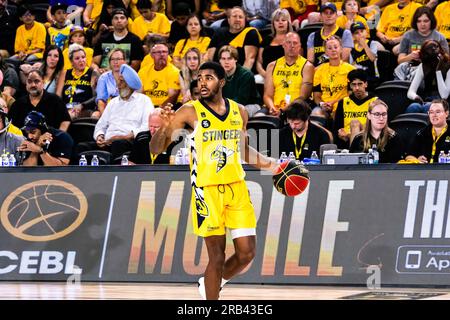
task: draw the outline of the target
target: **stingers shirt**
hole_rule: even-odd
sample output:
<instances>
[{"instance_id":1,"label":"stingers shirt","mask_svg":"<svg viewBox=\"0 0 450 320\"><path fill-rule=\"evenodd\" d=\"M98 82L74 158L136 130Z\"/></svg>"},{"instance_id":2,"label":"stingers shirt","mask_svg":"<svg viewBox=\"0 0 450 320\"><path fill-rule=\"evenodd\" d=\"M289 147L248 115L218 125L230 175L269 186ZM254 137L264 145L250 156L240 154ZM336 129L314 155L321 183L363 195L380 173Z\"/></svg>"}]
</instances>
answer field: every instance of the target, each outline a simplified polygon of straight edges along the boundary
<instances>
[{"instance_id":1,"label":"stingers shirt","mask_svg":"<svg viewBox=\"0 0 450 320\"><path fill-rule=\"evenodd\" d=\"M438 31L444 35L446 39L450 39L450 2L448 1L444 1L446 2L443 2L437 6L434 13L437 21L437 31Z\"/></svg>"},{"instance_id":2,"label":"stingers shirt","mask_svg":"<svg viewBox=\"0 0 450 320\"><path fill-rule=\"evenodd\" d=\"M192 102L196 112L198 121L194 130L189 137L191 154L191 177L192 183L199 187L203 187L213 185L228 184L244 180L245 174L241 164L240 149L241 134L243 126L243 121L237 103L229 99L224 99L227 111L224 115L219 115L201 100L196 100Z\"/></svg>"},{"instance_id":3,"label":"stingers shirt","mask_svg":"<svg viewBox=\"0 0 450 320\"><path fill-rule=\"evenodd\" d=\"M402 9L398 9L398 4L396 3L389 5L384 9L379 22L376 29L381 32L385 34L389 38L393 38L401 36L407 31L411 28L411 22L416 9L420 7L421 5L415 2L411 2Z\"/></svg>"}]
</instances>

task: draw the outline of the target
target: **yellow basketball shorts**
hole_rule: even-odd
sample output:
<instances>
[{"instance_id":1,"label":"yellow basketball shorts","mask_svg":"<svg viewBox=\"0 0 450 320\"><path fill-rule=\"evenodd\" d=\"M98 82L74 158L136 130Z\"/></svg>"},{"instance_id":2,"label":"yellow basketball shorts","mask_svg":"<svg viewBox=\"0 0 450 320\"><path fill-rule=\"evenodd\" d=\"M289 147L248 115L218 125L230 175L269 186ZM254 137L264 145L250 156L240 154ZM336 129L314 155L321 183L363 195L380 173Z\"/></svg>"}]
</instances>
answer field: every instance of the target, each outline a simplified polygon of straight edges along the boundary
<instances>
[{"instance_id":1,"label":"yellow basketball shorts","mask_svg":"<svg viewBox=\"0 0 450 320\"><path fill-rule=\"evenodd\" d=\"M194 233L202 237L206 237L216 235L224 235L226 232L225 228L233 229L250 228L256 228L256 219L253 206L250 199L248 190L245 181L240 181L231 184L207 186L201 188L197 187L193 187L192 194L192 203L193 225Z\"/></svg>"}]
</instances>

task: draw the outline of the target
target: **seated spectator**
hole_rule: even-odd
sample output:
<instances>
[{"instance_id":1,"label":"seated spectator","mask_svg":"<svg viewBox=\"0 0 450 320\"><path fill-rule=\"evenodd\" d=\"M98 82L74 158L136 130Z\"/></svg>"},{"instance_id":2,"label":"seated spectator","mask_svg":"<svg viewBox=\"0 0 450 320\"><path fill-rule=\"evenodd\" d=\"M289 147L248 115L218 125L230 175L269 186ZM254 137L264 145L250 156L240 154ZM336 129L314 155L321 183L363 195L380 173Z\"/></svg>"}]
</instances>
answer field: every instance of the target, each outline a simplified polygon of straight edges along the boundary
<instances>
[{"instance_id":1,"label":"seated spectator","mask_svg":"<svg viewBox=\"0 0 450 320\"><path fill-rule=\"evenodd\" d=\"M256 63L256 69L258 74L255 78L256 82L264 84L266 74L266 70L269 63L283 57L284 53L283 44L287 33L293 31L290 14L286 9L277 9L272 13L271 24L271 28L272 32L270 36L264 37L261 46L258 51L258 55Z\"/></svg>"},{"instance_id":2,"label":"seated spectator","mask_svg":"<svg viewBox=\"0 0 450 320\"><path fill-rule=\"evenodd\" d=\"M20 128L23 127L26 116L33 110L41 113L46 117L46 122L49 126L66 132L71 122L70 116L64 103L58 95L49 93L44 90L44 74L39 70L33 70L28 75L26 85L27 95L20 97L14 102L9 110L8 115L14 125Z\"/></svg>"},{"instance_id":3,"label":"seated spectator","mask_svg":"<svg viewBox=\"0 0 450 320\"><path fill-rule=\"evenodd\" d=\"M183 104L192 99L190 92L190 85L193 81L197 79L198 70L202 62L202 56L200 52L197 48L190 48L185 55L183 59L183 63L180 74L180 82L181 88L182 104Z\"/></svg>"},{"instance_id":4,"label":"seated spectator","mask_svg":"<svg viewBox=\"0 0 450 320\"><path fill-rule=\"evenodd\" d=\"M168 38L169 36L171 26L168 18L163 14L156 12L152 12L152 1L148 0L138 0L137 7L141 15L134 20L132 25L130 31L136 35L142 40L147 36L151 36L156 34L163 37Z\"/></svg>"},{"instance_id":5,"label":"seated spectator","mask_svg":"<svg viewBox=\"0 0 450 320\"><path fill-rule=\"evenodd\" d=\"M42 59L45 47L46 33L45 27L42 23L35 21L35 14L31 6L23 5L18 10L19 19L24 23L17 30L15 40L15 55L10 58L12 60L29 63Z\"/></svg>"},{"instance_id":6,"label":"seated spectator","mask_svg":"<svg viewBox=\"0 0 450 320\"><path fill-rule=\"evenodd\" d=\"M436 8L434 12L434 17L435 15L437 23L436 27L437 31L438 31L444 35L448 42L450 41L450 2L448 1L439 1L439 3Z\"/></svg>"},{"instance_id":7,"label":"seated spectator","mask_svg":"<svg viewBox=\"0 0 450 320\"><path fill-rule=\"evenodd\" d=\"M173 52L173 63L177 68L182 69L182 60L185 55L190 48L197 48L202 55L202 61L206 56L207 49L211 40L204 32L201 23L200 19L195 15L191 15L188 19L186 27L189 35L187 38L181 39L178 41Z\"/></svg>"},{"instance_id":8,"label":"seated spectator","mask_svg":"<svg viewBox=\"0 0 450 320\"><path fill-rule=\"evenodd\" d=\"M12 10L8 7L8 0L0 1L0 53L0 57L8 58L14 54L14 44L16 32L20 21L17 17L17 13Z\"/></svg>"},{"instance_id":9,"label":"seated spectator","mask_svg":"<svg viewBox=\"0 0 450 320\"><path fill-rule=\"evenodd\" d=\"M256 60L258 49L262 40L261 36L256 28L250 27L246 27L246 15L244 11L241 7L235 7L229 10L228 20L229 26L216 31L212 39L208 48L207 57L207 61L218 61L218 52L221 47L225 45L230 45L236 48L239 53L239 59L238 63L247 69L252 70Z\"/></svg>"},{"instance_id":10,"label":"seated spectator","mask_svg":"<svg viewBox=\"0 0 450 320\"><path fill-rule=\"evenodd\" d=\"M125 64L125 52L119 48L115 48L110 52L109 57L109 63L110 71L105 72L99 77L96 90L97 92L96 100L97 106L97 110L92 115L93 118L98 118L102 115L107 104L111 99L119 95L117 87L117 83L120 76L120 68L122 64Z\"/></svg>"},{"instance_id":11,"label":"seated spectator","mask_svg":"<svg viewBox=\"0 0 450 320\"><path fill-rule=\"evenodd\" d=\"M140 132L134 141L132 150L129 159L131 163L138 164L169 164L173 147L179 142L172 142L167 149L167 150L159 154L152 154L150 151L149 145L152 137L155 133L161 126L162 120L160 116L161 109L157 108L149 115L148 124L149 131Z\"/></svg>"},{"instance_id":12,"label":"seated spectator","mask_svg":"<svg viewBox=\"0 0 450 320\"><path fill-rule=\"evenodd\" d=\"M351 144L350 152L355 153L362 152L367 153L372 146L376 144L379 155L379 163L396 163L404 157L404 143L394 130L388 127L388 107L382 100L378 99L369 103L369 109L367 114L367 118L365 126L362 132L355 136Z\"/></svg>"},{"instance_id":13,"label":"seated spectator","mask_svg":"<svg viewBox=\"0 0 450 320\"><path fill-rule=\"evenodd\" d=\"M143 84L143 93L150 97L155 106L164 106L168 103L175 105L181 90L179 79L179 75L180 71L172 64L168 63L169 50L167 44L163 43L158 43L153 46L150 53L155 63L143 68L141 68L138 74Z\"/></svg>"},{"instance_id":14,"label":"seated spectator","mask_svg":"<svg viewBox=\"0 0 450 320\"><path fill-rule=\"evenodd\" d=\"M50 45L46 47L43 58L43 62L39 70L44 74L44 88L47 92L55 94L58 81L64 66L64 61L61 50L58 46L54 45Z\"/></svg>"},{"instance_id":15,"label":"seated spectator","mask_svg":"<svg viewBox=\"0 0 450 320\"><path fill-rule=\"evenodd\" d=\"M420 55L422 62L417 68L407 94L409 99L416 101L408 106L405 112L410 113L418 113L416 112L424 113L428 112L432 100L440 98L443 99L447 99L450 93L450 59L448 53L445 52L438 42L434 40L428 40L424 42L420 51Z\"/></svg>"},{"instance_id":16,"label":"seated spectator","mask_svg":"<svg viewBox=\"0 0 450 320\"><path fill-rule=\"evenodd\" d=\"M326 40L334 36L341 38L341 57L343 61L349 61L350 52L353 47L353 41L350 31L338 27L336 23L337 19L337 9L335 3L327 2L321 6L320 15L321 19L323 22L323 27L319 30L310 34L307 41L307 59L316 67L328 61L328 56L325 49L324 44Z\"/></svg>"},{"instance_id":17,"label":"seated spectator","mask_svg":"<svg viewBox=\"0 0 450 320\"><path fill-rule=\"evenodd\" d=\"M250 27L253 27L260 30L266 27L270 22L271 13L278 8L278 4L273 1L262 1L246 0L242 0L242 6L247 14L247 21Z\"/></svg>"},{"instance_id":18,"label":"seated spectator","mask_svg":"<svg viewBox=\"0 0 450 320\"><path fill-rule=\"evenodd\" d=\"M103 69L107 67L108 63L108 53L116 47L121 47L127 54L127 64L131 65L136 71L139 70L140 64L143 58L143 51L142 42L138 36L128 31L128 14L126 10L122 8L115 8L112 13L112 22L113 30L108 33L106 37L102 38L102 41L96 44L94 50L94 63Z\"/></svg>"},{"instance_id":19,"label":"seated spectator","mask_svg":"<svg viewBox=\"0 0 450 320\"><path fill-rule=\"evenodd\" d=\"M201 98L200 88L198 86L198 82L196 79L192 81L191 80L190 89L191 100L197 100Z\"/></svg>"},{"instance_id":20,"label":"seated spectator","mask_svg":"<svg viewBox=\"0 0 450 320\"><path fill-rule=\"evenodd\" d=\"M217 30L222 27L222 23L227 16L227 13L225 9L220 6L219 5L219 1L215 0L205 0L205 8L202 13L205 23L203 23L207 26L210 26L213 30Z\"/></svg>"},{"instance_id":21,"label":"seated spectator","mask_svg":"<svg viewBox=\"0 0 450 320\"><path fill-rule=\"evenodd\" d=\"M376 34L385 48L397 56L399 53L399 44L401 41L405 32L411 28L411 21L416 9L421 6L419 3L408 0L398 0L398 3L394 3L389 5L384 9L380 19L376 28L377 32Z\"/></svg>"},{"instance_id":22,"label":"seated spectator","mask_svg":"<svg viewBox=\"0 0 450 320\"><path fill-rule=\"evenodd\" d=\"M19 147L25 138L23 136L14 134L9 132L10 122L6 112L5 113L3 102L0 98L0 153L5 153L14 154L16 161L20 159L20 154L18 151Z\"/></svg>"},{"instance_id":23,"label":"seated spectator","mask_svg":"<svg viewBox=\"0 0 450 320\"><path fill-rule=\"evenodd\" d=\"M377 63L377 55L379 43L374 40L368 39L368 33L365 26L360 22L356 22L352 24L350 29L352 33L354 42L354 46L351 51L350 59L349 60L351 64L367 73L368 91L372 91L379 85L379 75Z\"/></svg>"},{"instance_id":24,"label":"seated spectator","mask_svg":"<svg viewBox=\"0 0 450 320\"><path fill-rule=\"evenodd\" d=\"M432 10L428 7L424 6L418 8L414 14L411 25L412 29L405 33L400 43L398 59L398 64L409 62L416 62L415 65L421 62L419 54L422 44L427 40L434 40L439 42L444 51L448 54L449 52L449 47L444 35L436 30L436 26L437 22Z\"/></svg>"},{"instance_id":25,"label":"seated spectator","mask_svg":"<svg viewBox=\"0 0 450 320\"><path fill-rule=\"evenodd\" d=\"M86 54L86 64L95 70L99 67L93 63L93 56L94 52L92 48L90 48L86 38L86 34L84 28L77 26L72 26L69 36L68 41L69 46L63 50L64 64L64 70L72 69L72 65L69 58L69 48L71 44L75 43L83 46Z\"/></svg>"},{"instance_id":26,"label":"seated spectator","mask_svg":"<svg viewBox=\"0 0 450 320\"><path fill-rule=\"evenodd\" d=\"M347 76L351 90L351 94L339 101L334 118L333 127L334 140L339 149L348 149L354 137L365 128L369 104L377 98L367 92L368 85L366 72L360 69L356 69L349 72Z\"/></svg>"},{"instance_id":27,"label":"seated spectator","mask_svg":"<svg viewBox=\"0 0 450 320\"><path fill-rule=\"evenodd\" d=\"M0 94L0 98L5 101L5 106L9 109L14 102L15 100L13 97L4 91L0 90ZM0 89L3 87L3 83L5 79L4 80L4 75L0 66Z\"/></svg>"},{"instance_id":28,"label":"seated spectator","mask_svg":"<svg viewBox=\"0 0 450 320\"><path fill-rule=\"evenodd\" d=\"M288 12L292 18L292 23L293 29L297 30L306 23L308 22L308 15L313 12L316 12L317 8L317 2L313 0L304 1L286 0L281 0L279 5L280 9L284 9L288 11Z\"/></svg>"},{"instance_id":29,"label":"seated spectator","mask_svg":"<svg viewBox=\"0 0 450 320\"><path fill-rule=\"evenodd\" d=\"M442 150L447 153L450 149L450 141L448 131L449 121L447 120L449 116L449 106L447 100L437 99L438 100L433 100L428 111L430 124L424 128L418 131L414 138L411 148L407 154L406 160L415 161L422 163L438 163L439 154Z\"/></svg>"},{"instance_id":30,"label":"seated spectator","mask_svg":"<svg viewBox=\"0 0 450 320\"><path fill-rule=\"evenodd\" d=\"M364 27L368 35L370 32L369 27L368 27L366 19L359 14L360 6L360 2L356 0L344 0L342 5L343 9L343 15L338 17L336 23L341 29L345 29L350 30L350 28L353 23L360 22Z\"/></svg>"},{"instance_id":31,"label":"seated spectator","mask_svg":"<svg viewBox=\"0 0 450 320\"><path fill-rule=\"evenodd\" d=\"M219 61L226 73L225 82L222 92L223 97L231 99L244 106L248 113L249 118L253 117L261 108L261 98L256 87L255 79L252 72L238 64L238 52L233 46L223 46L219 51Z\"/></svg>"},{"instance_id":32,"label":"seated spectator","mask_svg":"<svg viewBox=\"0 0 450 320\"><path fill-rule=\"evenodd\" d=\"M49 8L51 15L51 26L47 27L47 31L46 46L55 45L62 50L67 46L69 36L72 25L67 19L67 11L68 5L61 3L57 3Z\"/></svg>"},{"instance_id":33,"label":"seated spectator","mask_svg":"<svg viewBox=\"0 0 450 320\"><path fill-rule=\"evenodd\" d=\"M281 111L285 109L290 102L296 99L308 100L312 90L312 81L314 77L314 66L308 61L300 55L301 47L300 36L294 32L289 32L286 36L283 44L284 56L270 63L267 68L263 99L265 106L270 114L274 116L280 116Z\"/></svg>"},{"instance_id":34,"label":"seated spectator","mask_svg":"<svg viewBox=\"0 0 450 320\"><path fill-rule=\"evenodd\" d=\"M112 153L112 160L120 157L126 152L131 151L134 138L141 132L148 130L148 119L149 115L154 109L152 102L147 96L136 91L141 89L142 83L137 74L129 65L123 64L120 68L120 76L118 80L117 85L119 92L119 96L111 99L97 123L95 128L94 135L95 142L84 142L79 144L76 149L78 155L84 151L100 149L108 151Z\"/></svg>"},{"instance_id":35,"label":"seated spectator","mask_svg":"<svg viewBox=\"0 0 450 320\"><path fill-rule=\"evenodd\" d=\"M85 48L78 44L72 44L69 48L69 59L72 65L72 69L67 70L63 70L59 79L57 86L57 95L61 97L72 119L75 119L79 117L90 117L96 108L95 99L95 91L99 74L87 65Z\"/></svg>"},{"instance_id":36,"label":"seated spectator","mask_svg":"<svg viewBox=\"0 0 450 320\"><path fill-rule=\"evenodd\" d=\"M172 50L174 48L178 41L189 38L189 34L187 29L186 29L188 18L191 14L191 11L188 4L184 2L179 2L174 5L173 11L173 15L174 19L171 24L170 32L169 37L167 40Z\"/></svg>"},{"instance_id":37,"label":"seated spectator","mask_svg":"<svg viewBox=\"0 0 450 320\"><path fill-rule=\"evenodd\" d=\"M310 121L311 107L304 101L299 99L292 102L286 109L285 114L288 123L289 124L279 131L279 150L277 150L272 146L272 157L280 156L282 152L286 152L287 156L291 152L293 152L297 160L302 160L310 157L313 151L319 154L321 144L327 144L331 143L329 134L324 128ZM278 151L277 154L273 152Z\"/></svg>"},{"instance_id":38,"label":"seated spectator","mask_svg":"<svg viewBox=\"0 0 450 320\"><path fill-rule=\"evenodd\" d=\"M86 6L86 1L84 0L50 0L49 2L49 6L47 12L47 20L51 23L55 22L52 20L54 20L51 13L53 9L53 7L59 4L60 3L67 5L65 6L70 6L72 12L68 12L66 16L66 21L70 21L70 22L74 21L76 24L81 25L82 23L81 19L84 11L84 7Z\"/></svg>"},{"instance_id":39,"label":"seated spectator","mask_svg":"<svg viewBox=\"0 0 450 320\"><path fill-rule=\"evenodd\" d=\"M22 130L26 133L27 140L23 141L19 148L19 152L26 152L25 160L23 162L23 166L36 166L40 165L49 166L65 166L69 164L72 152L73 145L73 141L69 134L55 128L48 126L45 120L45 116L41 113L36 111L32 111L26 116Z\"/></svg>"},{"instance_id":40,"label":"seated spectator","mask_svg":"<svg viewBox=\"0 0 450 320\"><path fill-rule=\"evenodd\" d=\"M332 36L325 41L325 53L329 58L329 62L324 63L317 67L314 76L313 91L314 103L327 112L329 116L334 117L334 113L337 107L338 101L347 96L348 96L347 83L347 76L350 71L356 68L341 59L342 47L340 39L336 36Z\"/></svg>"}]
</instances>

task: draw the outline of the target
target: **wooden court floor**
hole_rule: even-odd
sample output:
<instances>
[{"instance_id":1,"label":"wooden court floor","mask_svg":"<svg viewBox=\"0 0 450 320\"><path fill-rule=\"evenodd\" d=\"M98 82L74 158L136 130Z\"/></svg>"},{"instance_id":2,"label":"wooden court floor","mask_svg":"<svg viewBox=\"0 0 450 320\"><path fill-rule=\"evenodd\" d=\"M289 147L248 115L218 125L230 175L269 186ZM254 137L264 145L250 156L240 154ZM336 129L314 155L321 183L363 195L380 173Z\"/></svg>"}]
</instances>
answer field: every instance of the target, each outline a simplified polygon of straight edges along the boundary
<instances>
[{"instance_id":1,"label":"wooden court floor","mask_svg":"<svg viewBox=\"0 0 450 320\"><path fill-rule=\"evenodd\" d=\"M188 283L91 283L71 284L51 282L0 282L0 300L7 300L37 300L41 299L50 300L106 300L115 299L160 300L195 300L200 299L196 284ZM245 284L228 284L221 292L220 296L221 300L325 300L348 299L345 297L367 293L379 292L400 293L408 293L422 293L431 294L435 293L440 295L424 298L428 300L450 300L450 288L441 289L431 288L384 288L373 290L361 287L308 286L251 285Z\"/></svg>"}]
</instances>

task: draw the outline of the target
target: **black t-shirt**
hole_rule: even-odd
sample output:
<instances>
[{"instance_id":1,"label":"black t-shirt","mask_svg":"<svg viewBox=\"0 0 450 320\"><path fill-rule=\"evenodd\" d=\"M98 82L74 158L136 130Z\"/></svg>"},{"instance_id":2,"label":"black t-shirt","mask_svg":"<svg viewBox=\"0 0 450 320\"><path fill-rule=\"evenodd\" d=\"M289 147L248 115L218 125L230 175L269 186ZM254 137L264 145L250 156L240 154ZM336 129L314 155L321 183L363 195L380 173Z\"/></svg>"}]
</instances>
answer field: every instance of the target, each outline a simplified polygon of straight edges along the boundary
<instances>
[{"instance_id":1,"label":"black t-shirt","mask_svg":"<svg viewBox=\"0 0 450 320\"><path fill-rule=\"evenodd\" d=\"M9 13L5 11L3 15L0 18L0 49L8 51L12 56L15 52L14 47L16 31L20 23L20 22L15 12L10 11ZM12 8L11 6L8 10Z\"/></svg>"},{"instance_id":2,"label":"black t-shirt","mask_svg":"<svg viewBox=\"0 0 450 320\"><path fill-rule=\"evenodd\" d=\"M278 154L273 154L274 150L272 148L272 157L280 156L282 152L285 152L287 156L292 151L296 156L296 150L302 150L297 160L302 160L305 158L310 158L312 152L315 151L319 154L321 144L330 144L330 137L326 130L315 124L310 121L307 130L305 139L302 146L302 137L296 137L296 144L294 144L293 132L289 125L286 126L280 130L279 135L279 147Z\"/></svg>"},{"instance_id":3,"label":"black t-shirt","mask_svg":"<svg viewBox=\"0 0 450 320\"><path fill-rule=\"evenodd\" d=\"M21 97L14 102L11 107L8 114L13 124L19 128L23 127L26 116L33 110L40 112L45 116L46 122L49 127L58 128L63 121L72 121L66 107L60 97L54 94L44 91L43 96L38 104L34 107L31 103L28 95Z\"/></svg>"},{"instance_id":4,"label":"black t-shirt","mask_svg":"<svg viewBox=\"0 0 450 320\"><path fill-rule=\"evenodd\" d=\"M228 28L222 28L216 31L210 43L208 48L216 48L213 60L218 62L218 53L221 47L225 45L229 45L229 43L239 34L234 34L230 32ZM244 46L237 48L239 56L238 64L243 65L245 61L245 52L244 47L247 45L254 46L259 48L260 44L257 30L251 30L245 35Z\"/></svg>"},{"instance_id":5,"label":"black t-shirt","mask_svg":"<svg viewBox=\"0 0 450 320\"><path fill-rule=\"evenodd\" d=\"M139 37L134 34L130 32L122 39L117 41L114 37L114 32L110 32L107 36L100 41L95 47L94 52L94 57L101 55L102 56L100 68L104 68L108 67L108 55L111 50L115 48L121 48L125 51L128 65L131 65L131 61L136 60L142 61L144 54L142 46L142 42Z\"/></svg>"},{"instance_id":6,"label":"black t-shirt","mask_svg":"<svg viewBox=\"0 0 450 320\"><path fill-rule=\"evenodd\" d=\"M174 46L175 46L178 41L182 39L186 39L190 37L190 36L186 28L186 26L181 26L177 21L173 21L171 25L171 28L168 40L168 42Z\"/></svg>"},{"instance_id":7,"label":"black t-shirt","mask_svg":"<svg viewBox=\"0 0 450 320\"><path fill-rule=\"evenodd\" d=\"M403 149L404 144L402 140L398 134L391 135L384 149L378 149L379 155L379 163L396 163L404 157L404 147ZM355 153L364 152L363 147L363 134L361 133L355 136L350 147L350 152ZM370 145L377 144L377 139L370 137Z\"/></svg>"},{"instance_id":8,"label":"black t-shirt","mask_svg":"<svg viewBox=\"0 0 450 320\"><path fill-rule=\"evenodd\" d=\"M433 141L432 130L432 126L431 124L418 131L413 140L413 142L409 151L408 154L417 157L424 155L430 163L432 152ZM434 163L438 163L438 160L440 151L444 151L447 154L450 150L450 132L449 130L450 126L450 122L447 122L448 127L446 132L440 136L436 143L436 149L433 157Z\"/></svg>"},{"instance_id":9,"label":"black t-shirt","mask_svg":"<svg viewBox=\"0 0 450 320\"><path fill-rule=\"evenodd\" d=\"M284 50L282 46L283 45L277 45L273 46L269 44L272 42L273 38L272 36L263 39L263 41L261 45L264 49L262 55L262 65L265 71L267 69L267 65L271 62L276 60L284 56Z\"/></svg>"},{"instance_id":10,"label":"black t-shirt","mask_svg":"<svg viewBox=\"0 0 450 320\"><path fill-rule=\"evenodd\" d=\"M73 145L73 140L68 133L55 128L49 127L48 131L52 136L52 142L49 144L47 152L53 157L70 159L72 155ZM43 165L41 157L38 157L38 165ZM27 159L31 153L27 152Z\"/></svg>"}]
</instances>

